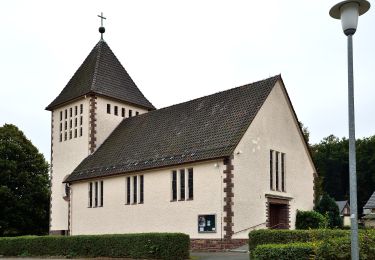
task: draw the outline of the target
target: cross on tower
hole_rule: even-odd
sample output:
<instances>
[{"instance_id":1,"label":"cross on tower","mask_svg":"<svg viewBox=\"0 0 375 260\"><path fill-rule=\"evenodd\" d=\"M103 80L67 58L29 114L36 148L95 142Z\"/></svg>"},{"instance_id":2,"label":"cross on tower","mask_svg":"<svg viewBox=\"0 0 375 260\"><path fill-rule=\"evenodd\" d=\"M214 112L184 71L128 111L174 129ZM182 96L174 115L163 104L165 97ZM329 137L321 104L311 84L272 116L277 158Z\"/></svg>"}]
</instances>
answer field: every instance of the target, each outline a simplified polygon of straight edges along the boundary
<instances>
[{"instance_id":1,"label":"cross on tower","mask_svg":"<svg viewBox=\"0 0 375 260\"><path fill-rule=\"evenodd\" d=\"M100 26L99 31L101 34L101 38L103 41L103 33L105 32L105 28L103 26L103 19L105 19L107 18L103 16L103 12L100 13L102 14L97 16L101 18L101 28Z\"/></svg>"}]
</instances>

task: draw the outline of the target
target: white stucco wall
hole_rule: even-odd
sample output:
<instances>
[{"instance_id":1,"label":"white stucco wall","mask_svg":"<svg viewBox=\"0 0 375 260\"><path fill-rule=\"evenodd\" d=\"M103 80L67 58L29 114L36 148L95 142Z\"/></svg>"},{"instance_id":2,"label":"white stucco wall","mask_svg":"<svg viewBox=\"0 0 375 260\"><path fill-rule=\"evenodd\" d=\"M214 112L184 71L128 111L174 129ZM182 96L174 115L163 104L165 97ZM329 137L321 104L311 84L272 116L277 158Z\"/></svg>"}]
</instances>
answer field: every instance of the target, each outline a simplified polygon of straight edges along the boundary
<instances>
[{"instance_id":1,"label":"white stucco wall","mask_svg":"<svg viewBox=\"0 0 375 260\"><path fill-rule=\"evenodd\" d=\"M181 232L189 234L191 238L219 238L223 235L221 225L223 200L222 193L222 177L224 168L222 160L183 165L184 168L194 168L194 200L189 200L171 202L171 172L182 167L175 167L153 170L140 173L144 175L144 204L125 205L126 201L126 176L134 175L125 175L107 178L103 179L104 183L104 207L88 208L88 182L81 182L72 184L72 202L71 231L73 235L84 234L134 233L143 232ZM216 214L216 233L198 233L197 220L199 214Z\"/></svg>"},{"instance_id":2,"label":"white stucco wall","mask_svg":"<svg viewBox=\"0 0 375 260\"><path fill-rule=\"evenodd\" d=\"M51 225L50 230L68 230L68 203L63 198L64 186L62 182L65 176L71 173L78 164L88 155L89 151L88 142L89 130L88 112L89 114L89 98L83 98L66 105L58 108L52 111L53 123L52 156L52 170L51 205ZM80 118L82 115L82 136L80 136ZM80 113L80 105L83 104L83 114ZM73 111L73 114L71 118L70 116L69 110L71 107ZM60 122L60 112L63 111L63 119ZM77 138L74 137L74 129L77 129ZM65 108L68 112L67 120L65 118ZM72 139L69 138L69 131L72 130ZM78 111L77 115L75 115L75 106L77 106ZM67 135L67 140L64 140L64 133L67 132ZM67 130L64 128L65 121L67 121ZM61 132L63 140L60 143L60 134ZM70 120L72 120L73 125L70 129ZM77 127L75 127L75 118L77 118ZM62 131L60 132L60 123L62 123Z\"/></svg>"},{"instance_id":3,"label":"white stucco wall","mask_svg":"<svg viewBox=\"0 0 375 260\"><path fill-rule=\"evenodd\" d=\"M287 197L291 197L290 204L291 228L295 227L295 217L297 209L304 210L313 210L313 178L314 169L304 145L302 137L297 128L296 121L293 115L280 82L278 82L263 105L235 150L233 162L234 168L234 224L233 231L236 232L266 222L266 194L272 194ZM274 191L270 190L270 149L285 153L285 164L286 192ZM235 234L233 238L247 238L248 230ZM256 228L265 228L264 224Z\"/></svg>"},{"instance_id":4,"label":"white stucco wall","mask_svg":"<svg viewBox=\"0 0 375 260\"><path fill-rule=\"evenodd\" d=\"M97 99L96 121L97 125L96 130L96 148L98 148L123 119L129 117L129 110L132 110L132 116L136 116L136 112L140 112L138 113L141 114L148 112L147 110L142 108L112 99L106 98L107 97L98 96ZM109 115L107 112L107 104L111 104L111 112ZM117 117L114 113L114 108L116 105L118 108L118 114ZM123 108L125 108L125 117L122 117L121 110Z\"/></svg>"}]
</instances>

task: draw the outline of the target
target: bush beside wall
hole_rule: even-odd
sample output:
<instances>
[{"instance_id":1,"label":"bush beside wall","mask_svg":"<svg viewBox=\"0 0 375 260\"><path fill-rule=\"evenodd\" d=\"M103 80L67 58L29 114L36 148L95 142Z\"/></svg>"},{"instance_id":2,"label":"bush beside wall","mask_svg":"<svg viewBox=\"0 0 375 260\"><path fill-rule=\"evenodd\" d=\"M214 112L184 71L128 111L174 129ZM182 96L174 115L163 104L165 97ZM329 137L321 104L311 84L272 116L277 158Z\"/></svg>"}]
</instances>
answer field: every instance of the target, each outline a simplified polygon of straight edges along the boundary
<instances>
[{"instance_id":1,"label":"bush beside wall","mask_svg":"<svg viewBox=\"0 0 375 260\"><path fill-rule=\"evenodd\" d=\"M320 229L310 230L273 230L265 229L263 230L256 230L249 233L249 249L250 251L259 245L266 244L284 244L296 242L305 242L318 241L324 239L339 237L349 236L349 231L345 230Z\"/></svg>"},{"instance_id":2,"label":"bush beside wall","mask_svg":"<svg viewBox=\"0 0 375 260\"><path fill-rule=\"evenodd\" d=\"M307 242L303 243L299 243L281 244L269 244L261 245L257 246L252 254L252 258L259 260L267 260L271 259L286 260L296 259L301 260L309 260L314 254L314 244Z\"/></svg>"},{"instance_id":3,"label":"bush beside wall","mask_svg":"<svg viewBox=\"0 0 375 260\"><path fill-rule=\"evenodd\" d=\"M177 233L144 233L140 234L106 235L70 236L45 236L39 237L35 236L31 236L8 238L0 238L0 255L7 256L56 256L79 257L110 257L166 259L189 259L189 253L190 240L188 235Z\"/></svg>"},{"instance_id":4,"label":"bush beside wall","mask_svg":"<svg viewBox=\"0 0 375 260\"><path fill-rule=\"evenodd\" d=\"M328 225L328 220L326 217L319 213L315 211L303 211L297 210L296 219L296 229L313 229L326 228Z\"/></svg>"}]
</instances>

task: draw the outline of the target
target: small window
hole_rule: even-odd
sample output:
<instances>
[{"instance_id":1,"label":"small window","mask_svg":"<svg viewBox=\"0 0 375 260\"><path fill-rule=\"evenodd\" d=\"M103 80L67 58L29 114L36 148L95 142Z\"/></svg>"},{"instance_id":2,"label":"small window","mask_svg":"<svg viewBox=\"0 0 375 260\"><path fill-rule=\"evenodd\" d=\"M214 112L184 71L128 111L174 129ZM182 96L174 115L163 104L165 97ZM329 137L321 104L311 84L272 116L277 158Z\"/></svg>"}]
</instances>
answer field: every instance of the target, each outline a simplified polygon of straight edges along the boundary
<instances>
[{"instance_id":1,"label":"small window","mask_svg":"<svg viewBox=\"0 0 375 260\"><path fill-rule=\"evenodd\" d=\"M281 188L284 193L285 191L285 154L283 153L281 153Z\"/></svg>"},{"instance_id":2,"label":"small window","mask_svg":"<svg viewBox=\"0 0 375 260\"><path fill-rule=\"evenodd\" d=\"M95 182L95 192L94 203L94 207L97 207L98 205L98 182Z\"/></svg>"},{"instance_id":3,"label":"small window","mask_svg":"<svg viewBox=\"0 0 375 260\"><path fill-rule=\"evenodd\" d=\"M82 127L80 127L80 136L82 136Z\"/></svg>"},{"instance_id":4,"label":"small window","mask_svg":"<svg viewBox=\"0 0 375 260\"><path fill-rule=\"evenodd\" d=\"M140 112L136 111L136 115L139 115L139 113Z\"/></svg>"},{"instance_id":5,"label":"small window","mask_svg":"<svg viewBox=\"0 0 375 260\"><path fill-rule=\"evenodd\" d=\"M70 117L72 117L72 106L70 109Z\"/></svg>"},{"instance_id":6,"label":"small window","mask_svg":"<svg viewBox=\"0 0 375 260\"><path fill-rule=\"evenodd\" d=\"M83 112L83 104L80 104L80 114L84 113Z\"/></svg>"},{"instance_id":7,"label":"small window","mask_svg":"<svg viewBox=\"0 0 375 260\"><path fill-rule=\"evenodd\" d=\"M129 109L129 117L132 117L132 110Z\"/></svg>"},{"instance_id":8,"label":"small window","mask_svg":"<svg viewBox=\"0 0 375 260\"><path fill-rule=\"evenodd\" d=\"M121 116L124 117L125 117L125 108L122 108L121 112Z\"/></svg>"},{"instance_id":9,"label":"small window","mask_svg":"<svg viewBox=\"0 0 375 260\"><path fill-rule=\"evenodd\" d=\"M70 128L72 128L72 119L70 119Z\"/></svg>"},{"instance_id":10,"label":"small window","mask_svg":"<svg viewBox=\"0 0 375 260\"><path fill-rule=\"evenodd\" d=\"M78 113L78 108L79 107L75 106L75 117Z\"/></svg>"},{"instance_id":11,"label":"small window","mask_svg":"<svg viewBox=\"0 0 375 260\"><path fill-rule=\"evenodd\" d=\"M130 204L131 198L131 178L129 177L127 177L126 185L127 189L126 196L126 203L129 204Z\"/></svg>"},{"instance_id":12,"label":"small window","mask_svg":"<svg viewBox=\"0 0 375 260\"><path fill-rule=\"evenodd\" d=\"M107 104L107 113L110 114L111 112L111 105L109 104Z\"/></svg>"},{"instance_id":13,"label":"small window","mask_svg":"<svg viewBox=\"0 0 375 260\"><path fill-rule=\"evenodd\" d=\"M77 129L75 127L74 132L74 138L77 138Z\"/></svg>"},{"instance_id":14,"label":"small window","mask_svg":"<svg viewBox=\"0 0 375 260\"><path fill-rule=\"evenodd\" d=\"M276 152L275 157L276 162L275 169L276 177L275 175L276 186L276 190L279 190L279 152Z\"/></svg>"},{"instance_id":15,"label":"small window","mask_svg":"<svg viewBox=\"0 0 375 260\"><path fill-rule=\"evenodd\" d=\"M60 133L62 130L62 122L60 122Z\"/></svg>"},{"instance_id":16,"label":"small window","mask_svg":"<svg viewBox=\"0 0 375 260\"><path fill-rule=\"evenodd\" d=\"M139 203L143 203L144 201L144 176L142 175L140 175L140 196Z\"/></svg>"},{"instance_id":17,"label":"small window","mask_svg":"<svg viewBox=\"0 0 375 260\"><path fill-rule=\"evenodd\" d=\"M193 181L193 168L189 168L188 171L188 199L191 200L192 200L194 196Z\"/></svg>"},{"instance_id":18,"label":"small window","mask_svg":"<svg viewBox=\"0 0 375 260\"><path fill-rule=\"evenodd\" d=\"M62 142L62 133L60 133L59 141Z\"/></svg>"},{"instance_id":19,"label":"small window","mask_svg":"<svg viewBox=\"0 0 375 260\"><path fill-rule=\"evenodd\" d=\"M104 197L103 193L104 189L103 185L103 181L100 181L100 202L99 206L102 207L103 207L103 197Z\"/></svg>"},{"instance_id":20,"label":"small window","mask_svg":"<svg viewBox=\"0 0 375 260\"><path fill-rule=\"evenodd\" d=\"M76 117L75 119L75 127L77 127L77 123L78 119Z\"/></svg>"},{"instance_id":21,"label":"small window","mask_svg":"<svg viewBox=\"0 0 375 260\"><path fill-rule=\"evenodd\" d=\"M64 139L66 142L67 138L67 132L65 132L64 135Z\"/></svg>"},{"instance_id":22,"label":"small window","mask_svg":"<svg viewBox=\"0 0 375 260\"><path fill-rule=\"evenodd\" d=\"M114 106L114 115L116 115L117 117L118 113L118 106Z\"/></svg>"},{"instance_id":23,"label":"small window","mask_svg":"<svg viewBox=\"0 0 375 260\"><path fill-rule=\"evenodd\" d=\"M182 169L180 171L180 200L185 200L185 171L186 170Z\"/></svg>"},{"instance_id":24,"label":"small window","mask_svg":"<svg viewBox=\"0 0 375 260\"><path fill-rule=\"evenodd\" d=\"M93 184L94 183L90 182L88 188L88 207L90 207L91 209L92 205L92 196Z\"/></svg>"},{"instance_id":25,"label":"small window","mask_svg":"<svg viewBox=\"0 0 375 260\"><path fill-rule=\"evenodd\" d=\"M62 121L63 116L63 112L61 110L60 112L60 121Z\"/></svg>"},{"instance_id":26,"label":"small window","mask_svg":"<svg viewBox=\"0 0 375 260\"><path fill-rule=\"evenodd\" d=\"M72 139L72 130L70 130L69 133L69 139Z\"/></svg>"},{"instance_id":27,"label":"small window","mask_svg":"<svg viewBox=\"0 0 375 260\"><path fill-rule=\"evenodd\" d=\"M67 109L65 109L65 119L67 119L67 113L68 115Z\"/></svg>"},{"instance_id":28,"label":"small window","mask_svg":"<svg viewBox=\"0 0 375 260\"><path fill-rule=\"evenodd\" d=\"M80 116L80 123L81 127L83 123L83 118L84 117Z\"/></svg>"},{"instance_id":29,"label":"small window","mask_svg":"<svg viewBox=\"0 0 375 260\"><path fill-rule=\"evenodd\" d=\"M64 125L64 129L67 130L67 121L65 121Z\"/></svg>"},{"instance_id":30,"label":"small window","mask_svg":"<svg viewBox=\"0 0 375 260\"><path fill-rule=\"evenodd\" d=\"M176 201L177 199L177 171L173 170L175 171L172 171L172 201Z\"/></svg>"},{"instance_id":31,"label":"small window","mask_svg":"<svg viewBox=\"0 0 375 260\"><path fill-rule=\"evenodd\" d=\"M273 190L273 150L270 150L270 189Z\"/></svg>"},{"instance_id":32,"label":"small window","mask_svg":"<svg viewBox=\"0 0 375 260\"><path fill-rule=\"evenodd\" d=\"M133 176L133 202L134 204L137 203L137 176Z\"/></svg>"}]
</instances>

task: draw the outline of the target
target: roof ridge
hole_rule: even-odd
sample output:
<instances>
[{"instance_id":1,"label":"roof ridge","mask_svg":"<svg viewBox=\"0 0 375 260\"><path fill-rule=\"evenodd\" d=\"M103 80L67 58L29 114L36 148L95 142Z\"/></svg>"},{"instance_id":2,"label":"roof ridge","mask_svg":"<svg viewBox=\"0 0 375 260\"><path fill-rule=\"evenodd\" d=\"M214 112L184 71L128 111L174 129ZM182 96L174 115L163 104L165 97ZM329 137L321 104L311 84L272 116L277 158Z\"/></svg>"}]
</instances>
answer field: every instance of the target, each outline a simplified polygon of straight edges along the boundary
<instances>
[{"instance_id":1,"label":"roof ridge","mask_svg":"<svg viewBox=\"0 0 375 260\"><path fill-rule=\"evenodd\" d=\"M92 92L95 88L96 79L99 65L100 55L101 57L102 42L104 42L105 41L101 39L97 44L98 48L98 52L96 58L95 66L92 80L90 88L90 89Z\"/></svg>"}]
</instances>

